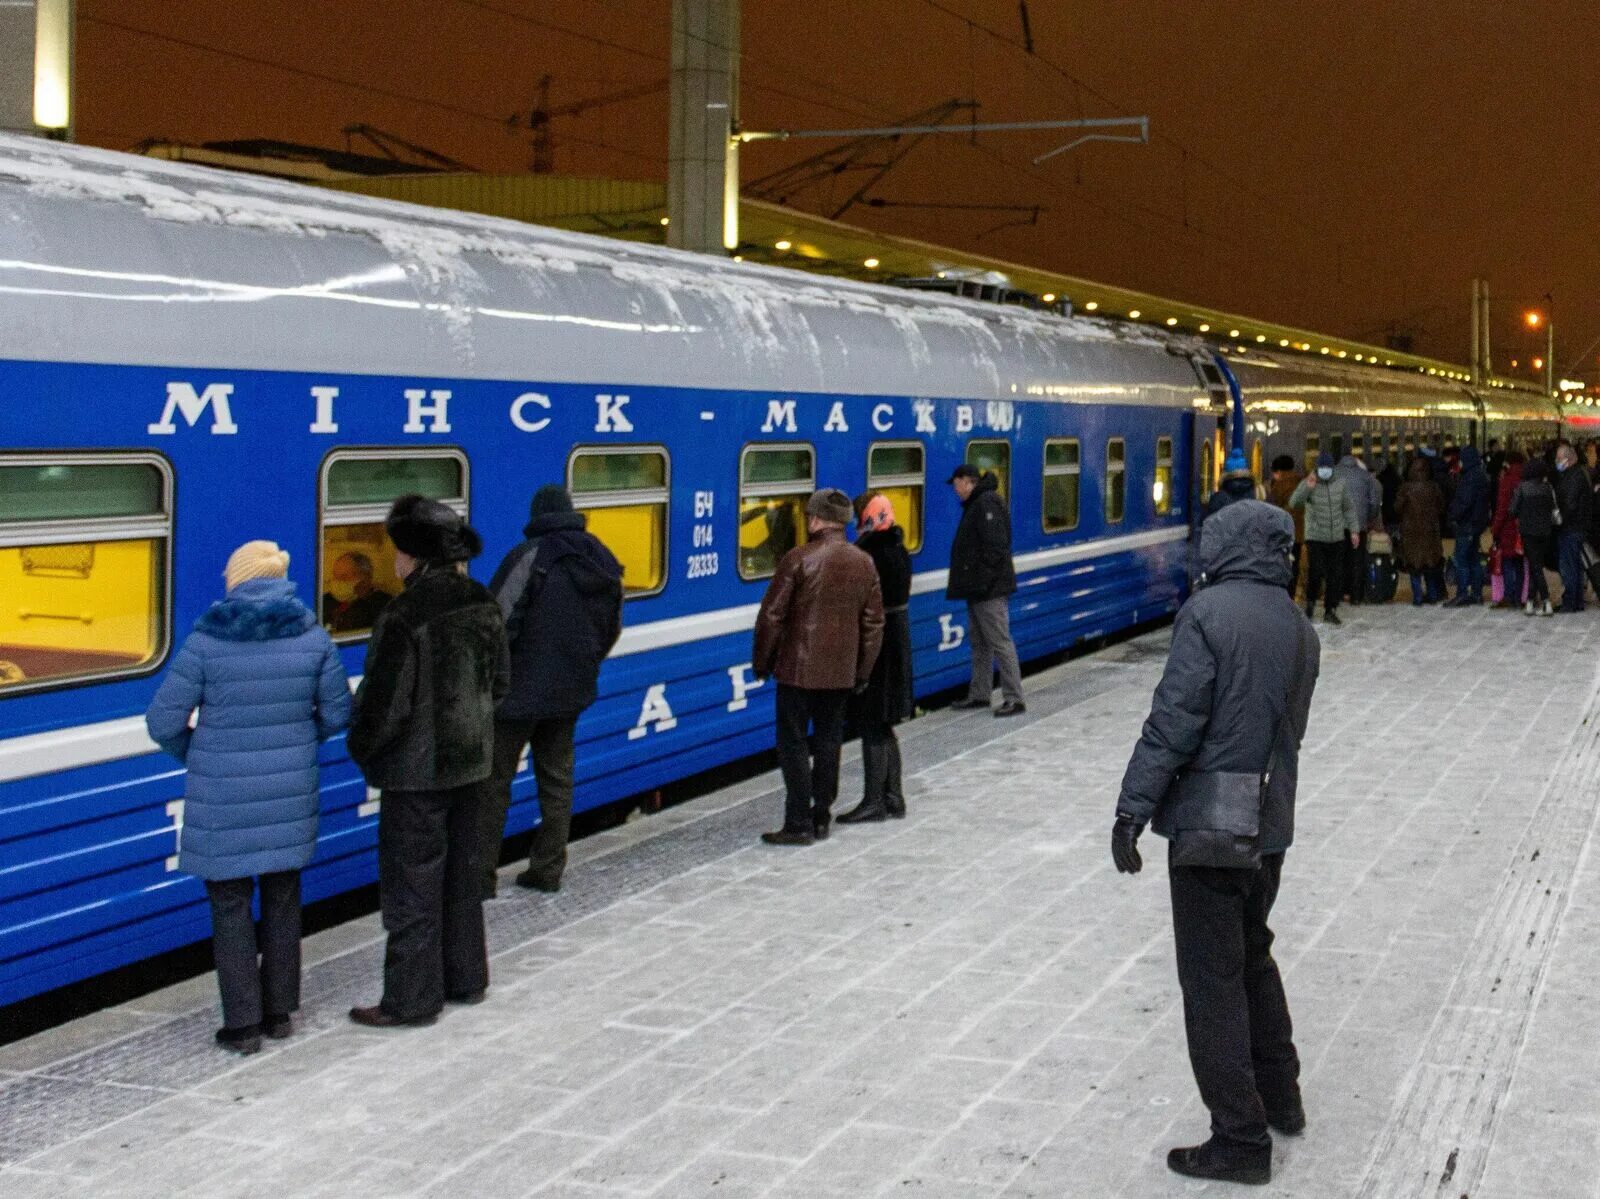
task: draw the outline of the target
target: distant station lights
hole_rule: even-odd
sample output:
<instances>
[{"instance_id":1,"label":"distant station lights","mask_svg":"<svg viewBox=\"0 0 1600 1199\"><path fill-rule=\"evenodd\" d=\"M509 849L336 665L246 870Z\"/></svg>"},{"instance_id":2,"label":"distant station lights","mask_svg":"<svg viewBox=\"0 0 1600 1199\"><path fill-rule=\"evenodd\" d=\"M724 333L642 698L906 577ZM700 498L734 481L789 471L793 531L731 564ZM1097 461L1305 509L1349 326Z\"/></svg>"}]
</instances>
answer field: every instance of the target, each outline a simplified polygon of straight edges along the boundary
<instances>
[{"instance_id":1,"label":"distant station lights","mask_svg":"<svg viewBox=\"0 0 1600 1199\"><path fill-rule=\"evenodd\" d=\"M1234 326L1226 329L1226 353L1247 354L1252 346L1269 347L1354 361L1361 364L1414 371L1443 379L1471 382L1472 373L1415 360L1406 362L1372 352L1296 339L1293 332L1269 326L1264 330ZM1163 315L1158 311L1147 315L1141 307L1126 307L1121 315L1105 306L1116 301L1089 299L1075 304L1071 296L1053 289L1037 292L1037 304L1068 314L1072 311L1131 321L1150 320L1171 330L1185 329L1222 339L1221 326L1176 315ZM856 271L877 272L880 278L900 272L883 270L883 262L879 254L863 254L861 248L843 260L812 245L797 252L793 238L785 235L769 243L779 255L794 252L819 266L831 261L838 267L848 260L858 264ZM1528 329L1545 329L1548 318L1541 310L1523 311L1522 318ZM948 268L929 271L939 280L967 278L967 269ZM1592 402L1591 397L1581 396L1565 381L1559 394L1572 403ZM1527 386L1514 381L1489 379L1484 384L1500 389ZM1541 359L1530 359L1536 371L1544 365ZM734 254L733 261L744 262L745 254ZM667 218L661 217L660 225L667 226Z\"/></svg>"}]
</instances>

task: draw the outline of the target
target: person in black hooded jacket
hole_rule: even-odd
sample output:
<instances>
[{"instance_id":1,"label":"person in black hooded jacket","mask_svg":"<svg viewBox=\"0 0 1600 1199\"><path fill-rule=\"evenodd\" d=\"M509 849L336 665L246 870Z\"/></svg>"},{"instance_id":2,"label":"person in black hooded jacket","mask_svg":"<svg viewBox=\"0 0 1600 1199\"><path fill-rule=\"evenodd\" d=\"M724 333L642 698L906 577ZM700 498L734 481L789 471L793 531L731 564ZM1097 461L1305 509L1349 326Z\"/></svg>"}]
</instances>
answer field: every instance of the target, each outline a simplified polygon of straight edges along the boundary
<instances>
[{"instance_id":1,"label":"person in black hooded jacket","mask_svg":"<svg viewBox=\"0 0 1600 1199\"><path fill-rule=\"evenodd\" d=\"M569 494L559 485L545 485L533 497L524 541L506 555L489 586L504 615L512 659L511 686L496 713L494 728L494 768L489 797L483 806L479 840L484 898L496 893L496 871L513 782L524 747L530 747L541 819L533 834L528 868L516 877L517 885L545 892L558 892L565 865L573 802L576 721L596 698L599 669L620 635L623 569L610 551L587 530L584 515L575 511Z\"/></svg>"},{"instance_id":2,"label":"person in black hooded jacket","mask_svg":"<svg viewBox=\"0 0 1600 1199\"><path fill-rule=\"evenodd\" d=\"M966 602L972 675L967 696L951 704L952 709L989 709L997 667L1003 702L993 715L1007 718L1025 712L1019 661L1009 627L1009 597L1018 590L1012 554L1012 530L1007 503L999 490L998 477L991 471L980 472L974 465L961 464L948 479L962 505L962 514L951 545L946 598Z\"/></svg>"},{"instance_id":3,"label":"person in black hooded jacket","mask_svg":"<svg viewBox=\"0 0 1600 1199\"><path fill-rule=\"evenodd\" d=\"M1190 1058L1203 1101L1211 1112L1212 1137L1200 1146L1171 1150L1167 1164L1178 1174L1253 1183L1269 1181L1272 1146L1268 1128L1295 1134L1305 1126L1291 1020L1267 922L1276 897L1285 853L1292 841L1299 755L1320 663L1319 639L1286 592L1295 532L1287 512L1245 499L1212 516L1202 528L1200 558L1204 583L1183 606L1175 622L1167 665L1121 785L1111 841L1118 871L1136 874L1142 866L1136 840L1147 823L1172 841L1169 874L1176 952ZM1245 776L1259 792L1257 866L1189 864L1212 855L1192 851L1198 830L1225 827L1207 810L1188 822L1195 805L1178 801L1205 797L1209 785L1224 785L1230 776Z\"/></svg>"}]
</instances>

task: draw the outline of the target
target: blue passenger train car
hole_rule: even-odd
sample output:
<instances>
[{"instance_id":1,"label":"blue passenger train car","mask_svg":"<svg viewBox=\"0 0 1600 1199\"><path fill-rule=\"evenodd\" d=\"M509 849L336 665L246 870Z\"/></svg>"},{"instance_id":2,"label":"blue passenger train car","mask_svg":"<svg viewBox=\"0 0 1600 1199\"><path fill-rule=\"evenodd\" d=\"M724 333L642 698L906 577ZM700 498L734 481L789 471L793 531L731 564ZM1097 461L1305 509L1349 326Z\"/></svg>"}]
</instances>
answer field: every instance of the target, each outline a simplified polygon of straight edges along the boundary
<instances>
[{"instance_id":1,"label":"blue passenger train car","mask_svg":"<svg viewBox=\"0 0 1600 1199\"><path fill-rule=\"evenodd\" d=\"M916 571L911 611L918 691L931 694L967 676L965 608L944 599L947 551L959 508L945 480L962 461L996 471L1012 510L1019 581L1011 625L1027 659L1175 611L1186 593L1190 525L1217 471L1227 399L1224 376L1204 343L1140 328L807 276L26 139L0 138L0 794L0 1005L204 938L210 930L202 885L175 870L182 770L148 742L141 717L173 649L222 589L222 563L242 540L271 537L292 553L291 576L340 641L347 671L359 676L372 615L397 585L381 519L394 496L417 490L457 507L482 532L489 550L472 568L482 578L518 540L534 489L561 480L625 566L625 632L601 675L601 698L579 723L578 808L627 797L770 746L772 690L749 673L752 617L778 557L805 536L801 503L816 486L886 490L901 516ZM323 749L320 847L303 880L310 901L374 880L377 806L338 738ZM1256 439L1271 448L1312 420L1399 421L1339 406L1376 374L1313 374L1254 354L1239 373ZM1419 425L1463 392L1409 377L1384 402ZM535 820L531 779L520 777L510 831Z\"/></svg>"}]
</instances>

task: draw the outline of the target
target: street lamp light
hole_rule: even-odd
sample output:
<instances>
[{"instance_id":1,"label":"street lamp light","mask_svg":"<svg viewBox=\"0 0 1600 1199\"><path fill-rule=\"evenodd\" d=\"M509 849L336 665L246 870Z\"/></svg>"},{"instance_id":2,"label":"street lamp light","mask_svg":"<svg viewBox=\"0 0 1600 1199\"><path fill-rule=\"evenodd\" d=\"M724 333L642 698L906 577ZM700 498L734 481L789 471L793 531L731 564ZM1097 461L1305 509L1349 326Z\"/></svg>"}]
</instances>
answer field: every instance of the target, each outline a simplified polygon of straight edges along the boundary
<instances>
[{"instance_id":1,"label":"street lamp light","mask_svg":"<svg viewBox=\"0 0 1600 1199\"><path fill-rule=\"evenodd\" d=\"M1548 313L1535 309L1530 309L1524 313L1524 320L1528 329L1533 330L1543 327L1546 334L1546 351L1542 359L1534 358L1534 364L1536 369L1542 366L1544 370L1544 389L1548 394L1554 390L1553 320ZM1547 304L1551 297L1545 296Z\"/></svg>"}]
</instances>

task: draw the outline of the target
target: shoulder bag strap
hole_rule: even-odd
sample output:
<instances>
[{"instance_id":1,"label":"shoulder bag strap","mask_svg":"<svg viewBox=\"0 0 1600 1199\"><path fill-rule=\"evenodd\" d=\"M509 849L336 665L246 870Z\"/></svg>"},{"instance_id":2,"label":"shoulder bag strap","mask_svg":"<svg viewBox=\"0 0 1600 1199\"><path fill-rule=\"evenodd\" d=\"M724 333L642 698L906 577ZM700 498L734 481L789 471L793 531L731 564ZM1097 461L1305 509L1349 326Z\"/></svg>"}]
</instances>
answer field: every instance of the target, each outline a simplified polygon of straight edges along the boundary
<instances>
[{"instance_id":1,"label":"shoulder bag strap","mask_svg":"<svg viewBox=\"0 0 1600 1199\"><path fill-rule=\"evenodd\" d=\"M1303 664L1308 622L1300 618L1297 622L1296 646L1293 664L1293 679L1285 707L1277 719L1268 763L1262 777L1262 790L1264 795L1276 766L1282 748L1285 731L1291 727L1290 720L1293 712L1297 710L1302 699L1305 682Z\"/></svg>"}]
</instances>

